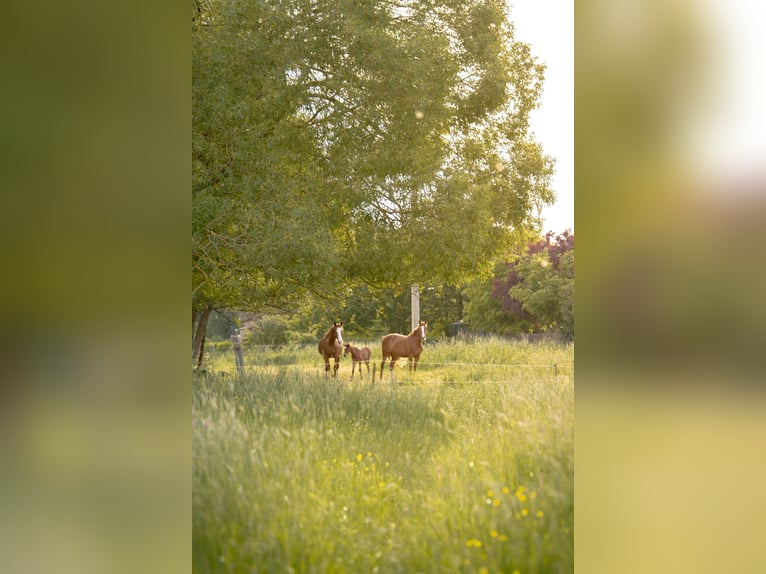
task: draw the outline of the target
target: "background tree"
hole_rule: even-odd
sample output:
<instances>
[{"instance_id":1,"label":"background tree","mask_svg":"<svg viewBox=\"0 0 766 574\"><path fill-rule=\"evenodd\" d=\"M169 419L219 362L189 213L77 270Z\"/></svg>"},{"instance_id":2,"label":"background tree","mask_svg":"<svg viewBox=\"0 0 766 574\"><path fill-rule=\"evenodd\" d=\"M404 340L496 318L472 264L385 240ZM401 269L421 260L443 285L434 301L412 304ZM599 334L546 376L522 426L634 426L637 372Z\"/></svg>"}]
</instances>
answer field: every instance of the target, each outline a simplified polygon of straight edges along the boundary
<instances>
[{"instance_id":1,"label":"background tree","mask_svg":"<svg viewBox=\"0 0 766 574\"><path fill-rule=\"evenodd\" d=\"M529 243L524 253L511 262L496 265L494 278L490 282L474 281L465 288L465 318L473 328L501 334L555 330L570 338L574 335L574 235L567 231L555 236L551 231L540 240Z\"/></svg>"},{"instance_id":2,"label":"background tree","mask_svg":"<svg viewBox=\"0 0 766 574\"><path fill-rule=\"evenodd\" d=\"M467 284L463 291L463 296L465 301L463 318L469 324L472 331L505 335L534 332L534 319L523 309L520 302L510 297L504 287L509 279L518 281L513 265L505 263L497 263L493 277L489 280L476 279Z\"/></svg>"},{"instance_id":3,"label":"background tree","mask_svg":"<svg viewBox=\"0 0 766 574\"><path fill-rule=\"evenodd\" d=\"M193 317L204 338L204 313L223 307L252 310L291 309L308 294L317 297L341 294L358 284L402 290L415 281L427 288L458 284L478 273L489 273L493 261L527 239L540 226L533 213L555 198L549 187L552 165L528 131L528 114L538 103L544 72L525 44L515 41L504 1L488 0L370 1L288 0L278 3L238 0L195 0L192 4L193 71L192 200L192 261Z\"/></svg>"},{"instance_id":4,"label":"background tree","mask_svg":"<svg viewBox=\"0 0 766 574\"><path fill-rule=\"evenodd\" d=\"M556 266L551 261L548 252L533 255L517 263L518 272L522 280L510 290L510 296L521 302L524 311L528 312L535 320L538 329L546 331L557 330L569 338L574 336L574 250L562 254Z\"/></svg>"}]
</instances>

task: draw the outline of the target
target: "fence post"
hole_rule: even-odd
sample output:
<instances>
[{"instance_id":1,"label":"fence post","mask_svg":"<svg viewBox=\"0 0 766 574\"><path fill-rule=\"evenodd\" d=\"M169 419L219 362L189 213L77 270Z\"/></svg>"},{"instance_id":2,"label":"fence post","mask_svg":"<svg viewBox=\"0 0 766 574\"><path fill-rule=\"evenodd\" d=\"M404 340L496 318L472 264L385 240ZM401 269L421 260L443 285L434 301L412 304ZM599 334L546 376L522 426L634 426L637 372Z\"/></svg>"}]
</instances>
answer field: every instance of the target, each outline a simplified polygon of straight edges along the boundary
<instances>
[{"instance_id":1,"label":"fence post","mask_svg":"<svg viewBox=\"0 0 766 574\"><path fill-rule=\"evenodd\" d=\"M244 362L242 348L242 337L238 329L235 334L230 337L233 343L233 347L235 358L237 370L239 374L244 374Z\"/></svg>"}]
</instances>

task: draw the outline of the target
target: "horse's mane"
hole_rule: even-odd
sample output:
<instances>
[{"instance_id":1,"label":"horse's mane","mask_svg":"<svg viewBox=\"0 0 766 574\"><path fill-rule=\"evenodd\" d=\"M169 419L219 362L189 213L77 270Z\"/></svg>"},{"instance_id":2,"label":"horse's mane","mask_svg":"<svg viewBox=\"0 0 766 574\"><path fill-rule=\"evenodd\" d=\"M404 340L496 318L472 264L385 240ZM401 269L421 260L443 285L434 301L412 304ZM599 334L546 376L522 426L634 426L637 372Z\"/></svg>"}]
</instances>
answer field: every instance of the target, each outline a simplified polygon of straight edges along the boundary
<instances>
[{"instance_id":1,"label":"horse's mane","mask_svg":"<svg viewBox=\"0 0 766 574\"><path fill-rule=\"evenodd\" d=\"M325 335L321 338L324 339L328 337L331 339L335 338L335 340L337 340L337 336L336 329L337 325L333 324L325 333Z\"/></svg>"},{"instance_id":2,"label":"horse's mane","mask_svg":"<svg viewBox=\"0 0 766 574\"><path fill-rule=\"evenodd\" d=\"M408 337L413 335L420 329L421 325L419 323L415 328L411 330L409 334L407 335Z\"/></svg>"}]
</instances>

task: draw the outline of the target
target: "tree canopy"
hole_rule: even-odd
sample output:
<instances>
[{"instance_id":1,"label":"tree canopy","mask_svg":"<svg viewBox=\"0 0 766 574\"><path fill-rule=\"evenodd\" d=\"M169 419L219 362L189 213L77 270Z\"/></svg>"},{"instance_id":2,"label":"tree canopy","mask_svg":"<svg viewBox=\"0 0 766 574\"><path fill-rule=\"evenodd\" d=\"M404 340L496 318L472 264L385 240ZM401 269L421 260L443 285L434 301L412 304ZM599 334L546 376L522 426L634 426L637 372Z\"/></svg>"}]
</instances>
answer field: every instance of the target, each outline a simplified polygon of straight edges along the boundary
<instances>
[{"instance_id":1,"label":"tree canopy","mask_svg":"<svg viewBox=\"0 0 766 574\"><path fill-rule=\"evenodd\" d=\"M515 40L506 4L498 0L411 0L358 2L350 0L192 0L192 173L192 304L255 310L291 307L307 293L330 295L348 286L454 285L479 273L491 272L492 262L539 230L536 211L555 198L549 186L553 165L529 131L528 115L538 104L545 69L531 54L528 46Z\"/></svg>"}]
</instances>

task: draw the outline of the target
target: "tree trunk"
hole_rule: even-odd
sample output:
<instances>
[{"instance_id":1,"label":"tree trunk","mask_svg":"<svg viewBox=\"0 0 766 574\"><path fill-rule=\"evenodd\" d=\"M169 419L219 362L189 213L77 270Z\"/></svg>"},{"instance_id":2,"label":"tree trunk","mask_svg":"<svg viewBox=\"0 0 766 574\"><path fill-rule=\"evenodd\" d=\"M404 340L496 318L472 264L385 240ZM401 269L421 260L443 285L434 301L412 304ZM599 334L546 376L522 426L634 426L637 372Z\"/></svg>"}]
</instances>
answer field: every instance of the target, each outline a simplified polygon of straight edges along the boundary
<instances>
[{"instance_id":1,"label":"tree trunk","mask_svg":"<svg viewBox=\"0 0 766 574\"><path fill-rule=\"evenodd\" d=\"M204 334L201 342L199 354L197 364L197 370L201 370L203 363L206 337Z\"/></svg>"},{"instance_id":2,"label":"tree trunk","mask_svg":"<svg viewBox=\"0 0 766 574\"><path fill-rule=\"evenodd\" d=\"M199 314L199 318L193 340L192 351L192 365L196 364L197 368L201 367L203 356L203 347L206 331L209 316L212 311L212 305L208 304L202 310Z\"/></svg>"}]
</instances>

